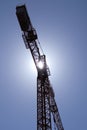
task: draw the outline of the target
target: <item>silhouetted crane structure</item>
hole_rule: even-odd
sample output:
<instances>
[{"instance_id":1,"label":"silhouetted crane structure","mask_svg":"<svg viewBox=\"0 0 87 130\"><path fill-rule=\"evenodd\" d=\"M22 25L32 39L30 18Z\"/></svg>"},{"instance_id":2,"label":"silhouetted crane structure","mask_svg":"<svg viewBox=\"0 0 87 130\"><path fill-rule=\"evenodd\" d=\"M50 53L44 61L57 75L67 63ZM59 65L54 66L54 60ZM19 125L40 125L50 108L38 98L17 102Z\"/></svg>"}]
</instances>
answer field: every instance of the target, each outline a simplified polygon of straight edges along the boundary
<instances>
[{"instance_id":1,"label":"silhouetted crane structure","mask_svg":"<svg viewBox=\"0 0 87 130\"><path fill-rule=\"evenodd\" d=\"M52 123L56 124L55 125L55 129L60 130L64 130L61 120L57 105L55 99L55 95L49 79L50 73L50 71L47 65L46 60L46 56L40 52L38 37L36 31L32 25L31 21L28 15L27 10L25 5L21 5L16 7L16 13L21 29L23 34L22 35L25 45L27 49L30 49L32 55L37 71L38 75L37 73L37 130L52 130ZM53 115L53 120L52 118Z\"/></svg>"}]
</instances>

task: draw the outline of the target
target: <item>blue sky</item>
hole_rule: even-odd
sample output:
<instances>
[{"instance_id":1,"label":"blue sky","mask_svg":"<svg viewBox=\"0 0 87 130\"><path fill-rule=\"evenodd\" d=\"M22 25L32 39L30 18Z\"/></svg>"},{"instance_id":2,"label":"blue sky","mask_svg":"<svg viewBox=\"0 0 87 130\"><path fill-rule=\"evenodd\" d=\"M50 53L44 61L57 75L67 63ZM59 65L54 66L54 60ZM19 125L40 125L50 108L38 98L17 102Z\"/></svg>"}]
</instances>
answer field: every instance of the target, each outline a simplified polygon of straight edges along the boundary
<instances>
[{"instance_id":1,"label":"blue sky","mask_svg":"<svg viewBox=\"0 0 87 130\"><path fill-rule=\"evenodd\" d=\"M36 80L37 74L34 67L33 69L34 64L29 50L26 49L21 36L22 33L15 14L16 10L15 11L16 5L23 4L25 3L33 25L37 31L38 37L44 52L46 54L47 60L51 73L50 80L55 92L56 100L59 110L63 124L65 130L82 130L87 129L87 73L87 0L54 0L56 1L50 0L43 0L45 1L37 0L21 0L18 2L17 0L13 1L9 0L8 1L2 0L0 2L0 130L30 130L28 129L35 130L36 128Z\"/></svg>"}]
</instances>

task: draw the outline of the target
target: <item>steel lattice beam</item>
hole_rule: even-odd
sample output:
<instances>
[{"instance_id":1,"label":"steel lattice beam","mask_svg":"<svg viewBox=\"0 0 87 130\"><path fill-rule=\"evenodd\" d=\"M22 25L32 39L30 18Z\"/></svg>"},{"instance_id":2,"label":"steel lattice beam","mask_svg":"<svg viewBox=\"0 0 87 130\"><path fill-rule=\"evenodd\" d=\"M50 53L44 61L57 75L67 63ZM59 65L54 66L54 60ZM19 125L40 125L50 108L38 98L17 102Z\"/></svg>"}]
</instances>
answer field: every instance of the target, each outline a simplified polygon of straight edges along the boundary
<instances>
[{"instance_id":1,"label":"steel lattice beam","mask_svg":"<svg viewBox=\"0 0 87 130\"><path fill-rule=\"evenodd\" d=\"M30 49L34 62L35 63L38 74L37 81L37 130L52 130L51 114L52 112L54 122L56 125L57 130L64 130L59 113L58 108L56 104L55 97L52 86L50 84L49 78L50 72L48 66L47 68L46 57L44 54L42 56L39 49L37 40L38 40L37 34L31 23L31 21L29 17L25 5L20 6L17 6L16 9L16 13L21 29L23 32L22 36L26 47L28 49ZM43 66L42 70L38 65L39 61L41 61L43 65Z\"/></svg>"}]
</instances>

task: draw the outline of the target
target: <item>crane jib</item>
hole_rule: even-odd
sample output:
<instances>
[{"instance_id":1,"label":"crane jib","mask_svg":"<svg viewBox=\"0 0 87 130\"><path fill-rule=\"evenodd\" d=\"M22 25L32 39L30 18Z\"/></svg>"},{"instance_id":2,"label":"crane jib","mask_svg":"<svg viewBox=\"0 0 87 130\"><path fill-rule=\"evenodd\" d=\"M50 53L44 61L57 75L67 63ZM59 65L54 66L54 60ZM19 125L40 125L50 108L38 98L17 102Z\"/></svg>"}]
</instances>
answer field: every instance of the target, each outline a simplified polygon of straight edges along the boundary
<instances>
[{"instance_id":1,"label":"crane jib","mask_svg":"<svg viewBox=\"0 0 87 130\"><path fill-rule=\"evenodd\" d=\"M58 130L64 130L60 116L57 105L55 99L55 95L49 79L50 71L48 65L47 67L46 57L43 53L43 56L40 52L40 49L38 45L38 37L36 31L33 27L31 21L27 12L26 6L25 5L21 5L16 7L16 13L18 21L22 31L22 35L25 45L27 49L30 49L31 54L33 58L38 74L37 72L37 130L52 130L53 127L52 126L53 122L52 124L51 114L53 116L53 120L55 125L57 129Z\"/></svg>"}]
</instances>

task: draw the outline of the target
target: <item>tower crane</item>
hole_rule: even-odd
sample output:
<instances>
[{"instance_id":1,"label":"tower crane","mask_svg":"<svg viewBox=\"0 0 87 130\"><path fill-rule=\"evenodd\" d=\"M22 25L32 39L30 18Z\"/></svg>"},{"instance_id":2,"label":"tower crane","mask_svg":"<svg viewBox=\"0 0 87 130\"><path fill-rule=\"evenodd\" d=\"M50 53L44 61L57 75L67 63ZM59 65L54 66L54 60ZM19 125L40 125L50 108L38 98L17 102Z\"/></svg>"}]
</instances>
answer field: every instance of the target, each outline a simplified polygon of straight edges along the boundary
<instances>
[{"instance_id":1,"label":"tower crane","mask_svg":"<svg viewBox=\"0 0 87 130\"><path fill-rule=\"evenodd\" d=\"M18 6L16 6L16 15L19 22L20 28L21 26L22 35L25 45L27 49L30 49L31 54L33 58L37 71L37 130L52 130L52 121L53 121L55 125L55 129L58 130L64 130L60 116L57 105L55 99L55 95L49 79L50 73L50 71L47 65L46 58L46 56L40 52L38 37L35 29L32 25L30 18L28 15L28 13L25 4L24 5Z\"/></svg>"}]
</instances>

